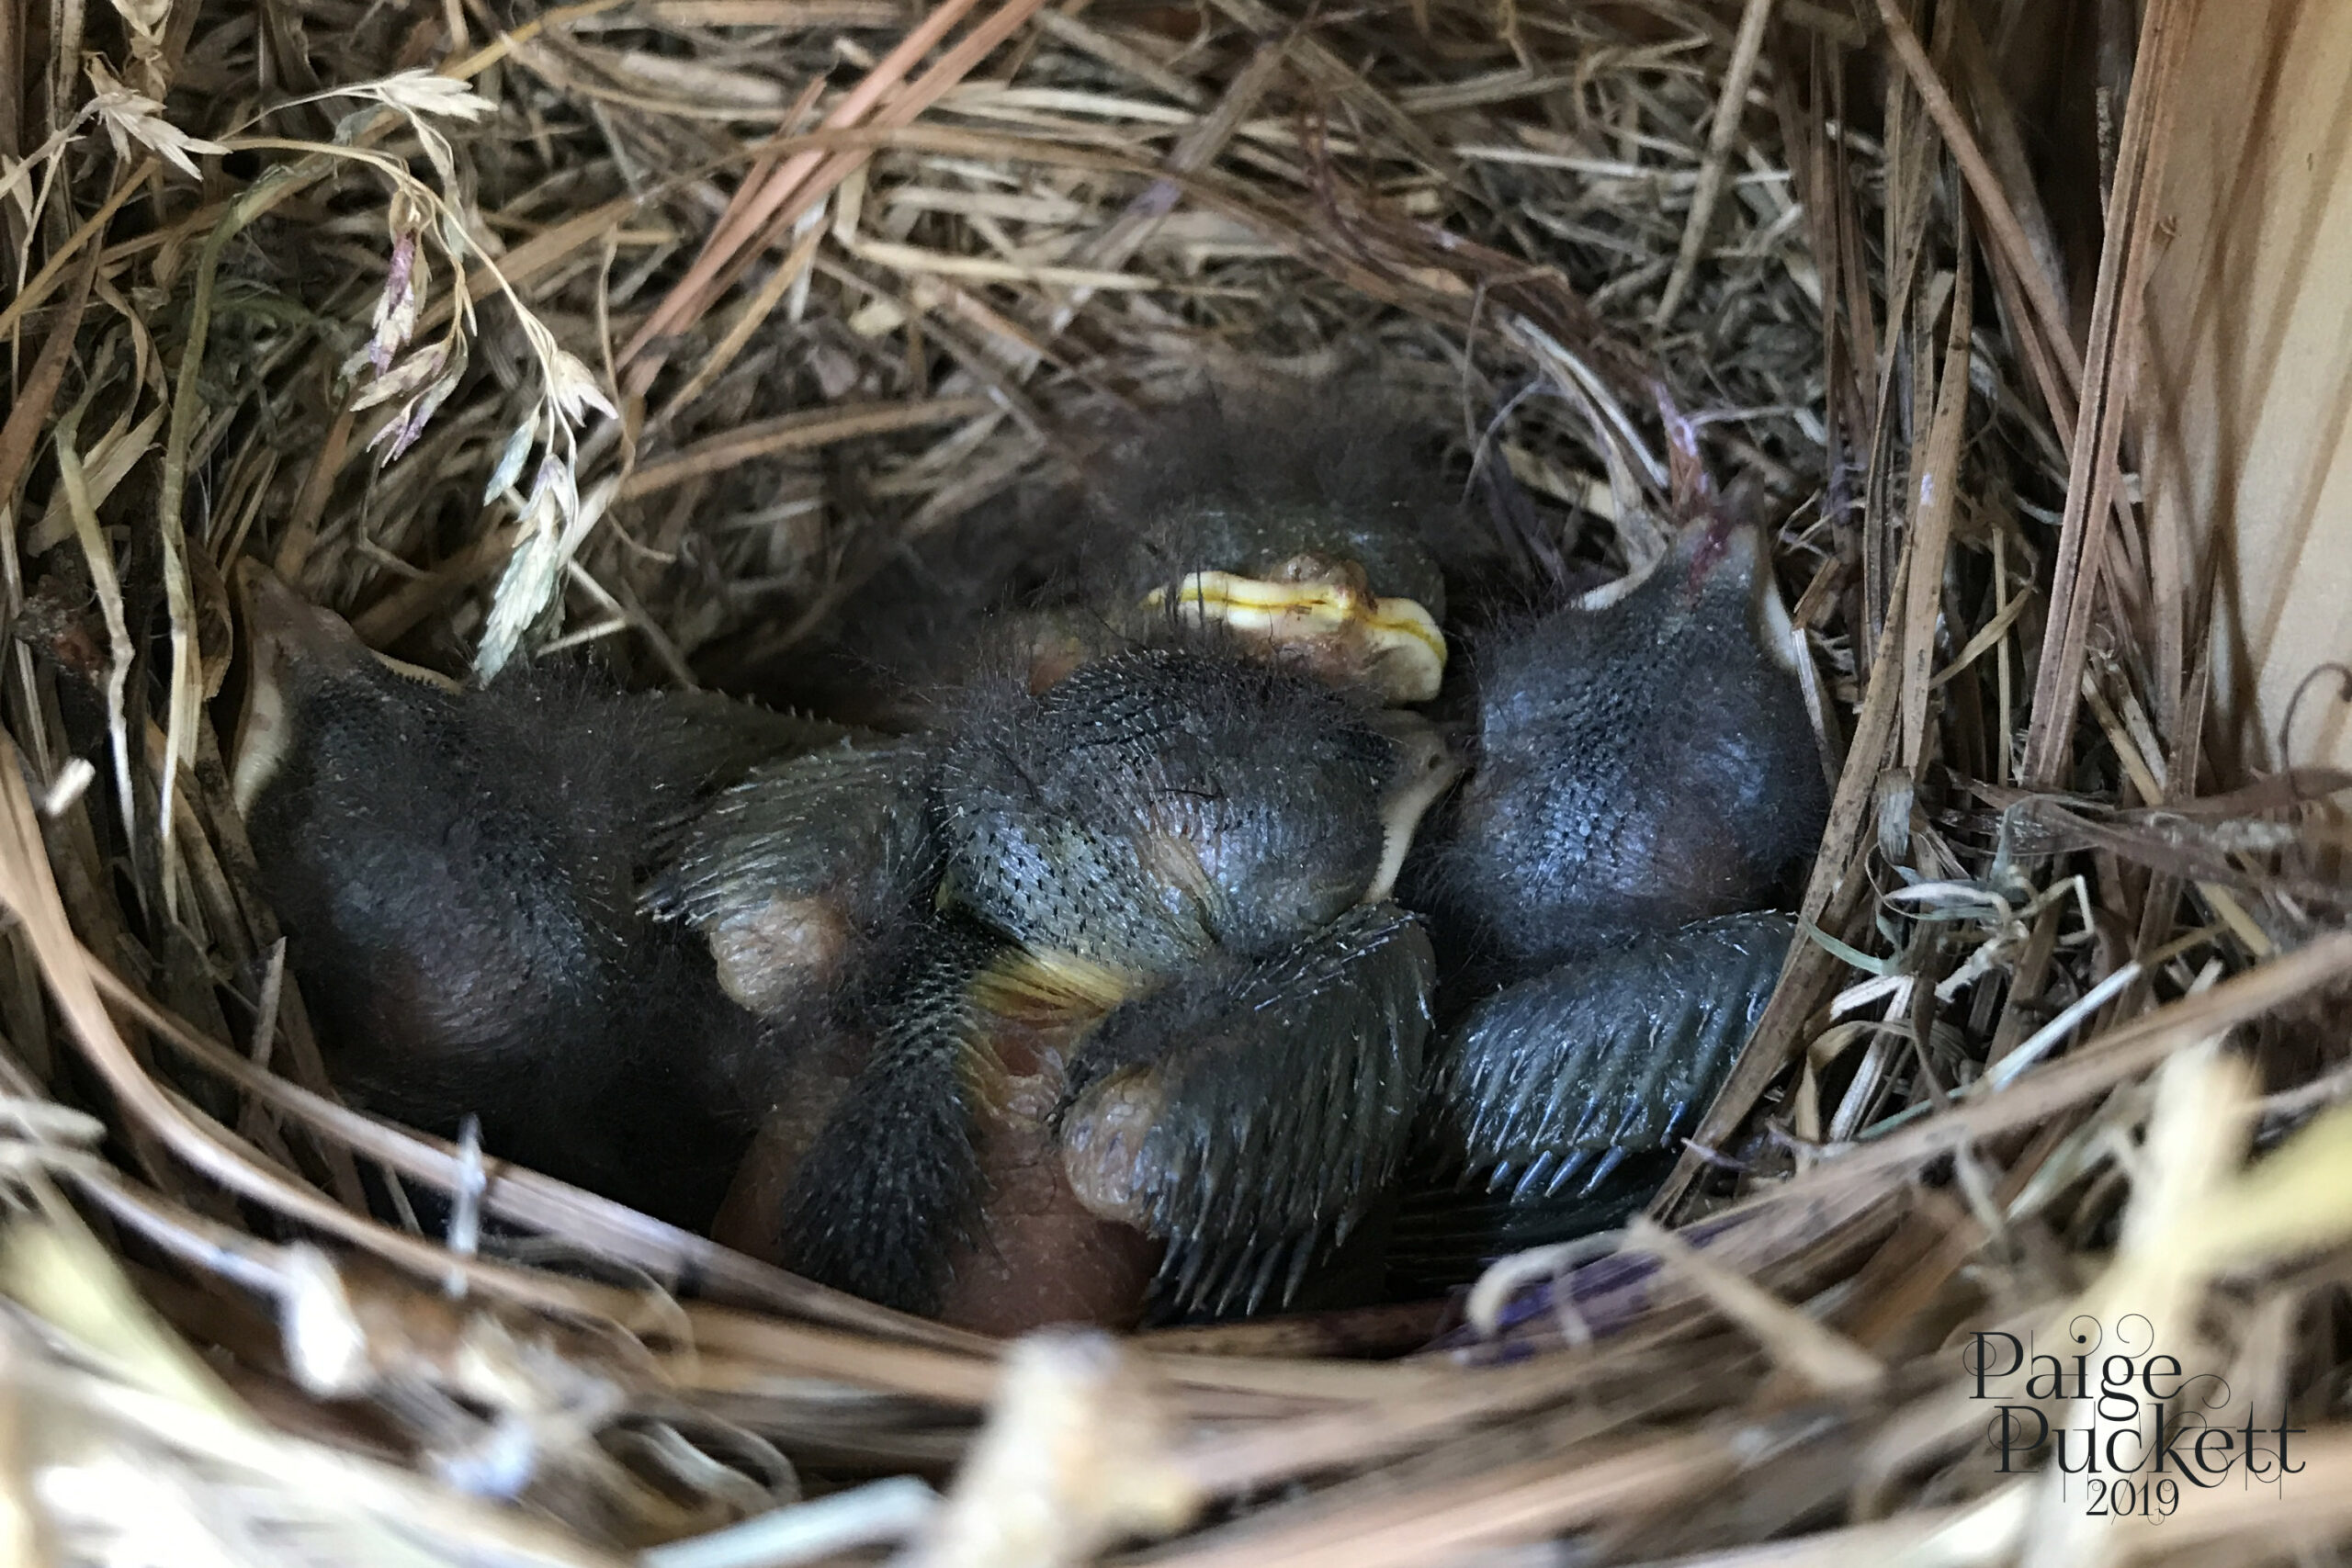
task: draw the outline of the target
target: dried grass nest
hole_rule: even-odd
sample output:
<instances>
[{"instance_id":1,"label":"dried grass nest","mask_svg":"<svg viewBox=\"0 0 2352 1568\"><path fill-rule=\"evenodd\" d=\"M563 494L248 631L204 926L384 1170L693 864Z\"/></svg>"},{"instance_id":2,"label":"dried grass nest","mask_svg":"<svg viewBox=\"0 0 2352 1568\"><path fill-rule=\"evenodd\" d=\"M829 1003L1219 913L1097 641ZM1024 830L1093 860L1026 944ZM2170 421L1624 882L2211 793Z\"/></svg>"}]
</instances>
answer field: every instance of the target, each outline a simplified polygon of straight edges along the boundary
<instances>
[{"instance_id":1,"label":"dried grass nest","mask_svg":"<svg viewBox=\"0 0 2352 1568\"><path fill-rule=\"evenodd\" d=\"M2125 419L2167 112L2191 0L2146 0L2138 34L2101 40L2130 72L2014 103L2004 87L2037 9L1998 0L1424 0L1280 10L1263 1L592 0L550 10L350 0L59 0L0 10L0 220L11 255L0 472L6 625L0 999L9 1225L0 1266L0 1532L10 1562L757 1564L902 1553L937 1562L1314 1563L2278 1561L2351 1540L2352 1064L2324 1008L2352 962L2327 773L2220 777L2208 763L2207 604L2131 491ZM1711 482L1773 523L1837 798L1788 973L1651 1224L1498 1267L1464 1303L1112 1339L1047 1335L1007 1348L847 1301L594 1199L345 1110L325 1083L228 802L212 708L237 656L223 581L240 558L266 560L387 650L454 672L585 641L649 683L790 651L896 554L1055 474L1070 423L1219 376L1325 368L1370 361L1521 480L1561 550L1622 565ZM2066 1349L2084 1325L2210 1377L2166 1415L2294 1429L2296 1474L2183 1488L2162 1527L2090 1511L2083 1475L2000 1470L1965 1351L1978 1329ZM529 1235L464 1248L368 1217L358 1171L378 1166ZM2107 1422L2093 1386L2009 1396L2064 1429Z\"/></svg>"}]
</instances>

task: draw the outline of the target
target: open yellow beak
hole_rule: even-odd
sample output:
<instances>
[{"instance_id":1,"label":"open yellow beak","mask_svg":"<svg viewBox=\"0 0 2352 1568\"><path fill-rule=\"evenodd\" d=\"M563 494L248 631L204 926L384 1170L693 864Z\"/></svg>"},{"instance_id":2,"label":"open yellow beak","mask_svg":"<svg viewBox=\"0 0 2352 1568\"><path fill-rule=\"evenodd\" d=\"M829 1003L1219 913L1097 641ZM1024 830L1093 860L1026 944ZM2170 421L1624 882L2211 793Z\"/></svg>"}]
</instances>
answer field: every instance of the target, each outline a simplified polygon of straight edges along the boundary
<instances>
[{"instance_id":1,"label":"open yellow beak","mask_svg":"<svg viewBox=\"0 0 2352 1568\"><path fill-rule=\"evenodd\" d=\"M1273 581L1217 571L1197 571L1187 576L1176 586L1176 613L1192 626L1218 625L1245 641L1283 656L1300 658L1328 679L1366 682L1391 703L1428 702L1439 692L1448 652L1443 636L1426 608L1412 599L1377 597L1347 583L1324 581ZM1145 602L1148 609L1160 609L1167 602L1167 590L1154 590Z\"/></svg>"}]
</instances>

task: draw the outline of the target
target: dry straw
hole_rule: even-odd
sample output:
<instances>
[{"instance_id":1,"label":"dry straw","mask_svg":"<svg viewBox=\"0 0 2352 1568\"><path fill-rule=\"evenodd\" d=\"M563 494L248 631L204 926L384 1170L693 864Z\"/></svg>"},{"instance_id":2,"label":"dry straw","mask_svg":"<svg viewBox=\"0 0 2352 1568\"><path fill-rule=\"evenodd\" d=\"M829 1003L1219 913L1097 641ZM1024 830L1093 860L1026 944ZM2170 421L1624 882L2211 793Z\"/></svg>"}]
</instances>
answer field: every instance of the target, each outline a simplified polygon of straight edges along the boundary
<instances>
[{"instance_id":1,"label":"dry straw","mask_svg":"<svg viewBox=\"0 0 2352 1568\"><path fill-rule=\"evenodd\" d=\"M2040 8L2003 0L1405 0L1355 6L975 0L590 0L533 16L481 4L17 0L0 8L0 320L9 388L0 445L6 766L0 766L0 1175L15 1214L0 1269L0 1550L11 1562L760 1564L899 1553L933 1563L1589 1562L2052 1563L2285 1561L2352 1538L2344 1292L2352 1250L2352 1070L2324 1007L2352 966L2327 773L2217 780L2202 766L2209 606L2125 481L2141 297L2191 0L2094 7L2131 90L2086 189L2039 173L2049 139L2005 87ZM1535 500L1535 551L1623 566L1712 492L1771 523L1835 803L1796 953L1744 1059L1648 1222L1498 1268L1468 1301L1110 1341L1054 1337L1004 1348L837 1296L579 1192L345 1110L328 1087L229 800L214 712L235 679L232 565L259 558L404 657L451 671L591 641L641 680L676 682L791 654L900 550L1056 472L1069 422L1218 377L1374 363ZM1963 1351L1978 1327L2050 1343L2137 1314L2180 1363L2227 1382L2202 1416L2300 1428L2285 1483L2185 1488L2163 1526L2086 1511L2086 1477L1999 1470ZM371 1168L504 1222L475 1253L370 1217ZM2093 1387L2011 1396L2057 1429L2107 1420Z\"/></svg>"}]
</instances>

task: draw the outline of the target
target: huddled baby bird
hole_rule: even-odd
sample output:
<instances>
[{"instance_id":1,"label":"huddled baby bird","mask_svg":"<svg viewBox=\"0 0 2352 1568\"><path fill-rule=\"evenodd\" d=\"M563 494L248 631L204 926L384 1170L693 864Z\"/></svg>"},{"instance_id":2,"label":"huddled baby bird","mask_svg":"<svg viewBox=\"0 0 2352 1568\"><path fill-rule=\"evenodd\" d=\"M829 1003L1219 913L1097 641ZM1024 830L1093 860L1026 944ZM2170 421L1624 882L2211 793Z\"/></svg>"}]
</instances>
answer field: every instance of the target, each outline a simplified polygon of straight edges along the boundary
<instances>
[{"instance_id":1,"label":"huddled baby bird","mask_svg":"<svg viewBox=\"0 0 2352 1568\"><path fill-rule=\"evenodd\" d=\"M1769 997L1795 930L1782 908L1820 833L1826 794L1762 538L1714 517L1690 520L1646 576L1589 600L1506 609L1471 528L1409 428L1349 397L1227 395L1168 413L1113 446L1036 536L1064 567L1043 588L885 573L844 627L890 626L896 640L805 662L888 685L852 727L705 694L628 694L573 667L530 667L464 693L371 655L345 625L262 577L248 594L253 674L235 778L258 861L338 1082L366 1106L435 1133L478 1115L485 1147L879 1303L996 1333L1066 1320L1120 1325L1355 1301L1466 1274L1497 1251L1610 1222L1640 1199L1702 1112Z\"/></svg>"}]
</instances>

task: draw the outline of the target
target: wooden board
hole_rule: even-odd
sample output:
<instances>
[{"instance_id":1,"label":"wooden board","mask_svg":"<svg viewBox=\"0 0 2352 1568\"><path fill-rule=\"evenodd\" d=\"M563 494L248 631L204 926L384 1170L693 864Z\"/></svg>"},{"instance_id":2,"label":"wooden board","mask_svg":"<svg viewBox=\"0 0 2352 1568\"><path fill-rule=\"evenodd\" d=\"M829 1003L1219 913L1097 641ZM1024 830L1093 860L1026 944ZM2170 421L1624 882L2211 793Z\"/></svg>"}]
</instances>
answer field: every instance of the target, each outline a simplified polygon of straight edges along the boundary
<instances>
[{"instance_id":1,"label":"wooden board","mask_svg":"<svg viewBox=\"0 0 2352 1568\"><path fill-rule=\"evenodd\" d=\"M2352 661L2352 5L2339 0L2205 0L2192 40L2166 176L2160 232L2169 236L2148 296L2150 355L2142 389L2140 442L2152 529L2171 529L2217 577L2216 746L2223 760L2241 768L2328 761L2352 765L2352 706L2336 699L2337 682L2317 679L2297 709L2287 758L2279 756L2279 729L2296 688L2326 660Z\"/></svg>"}]
</instances>

